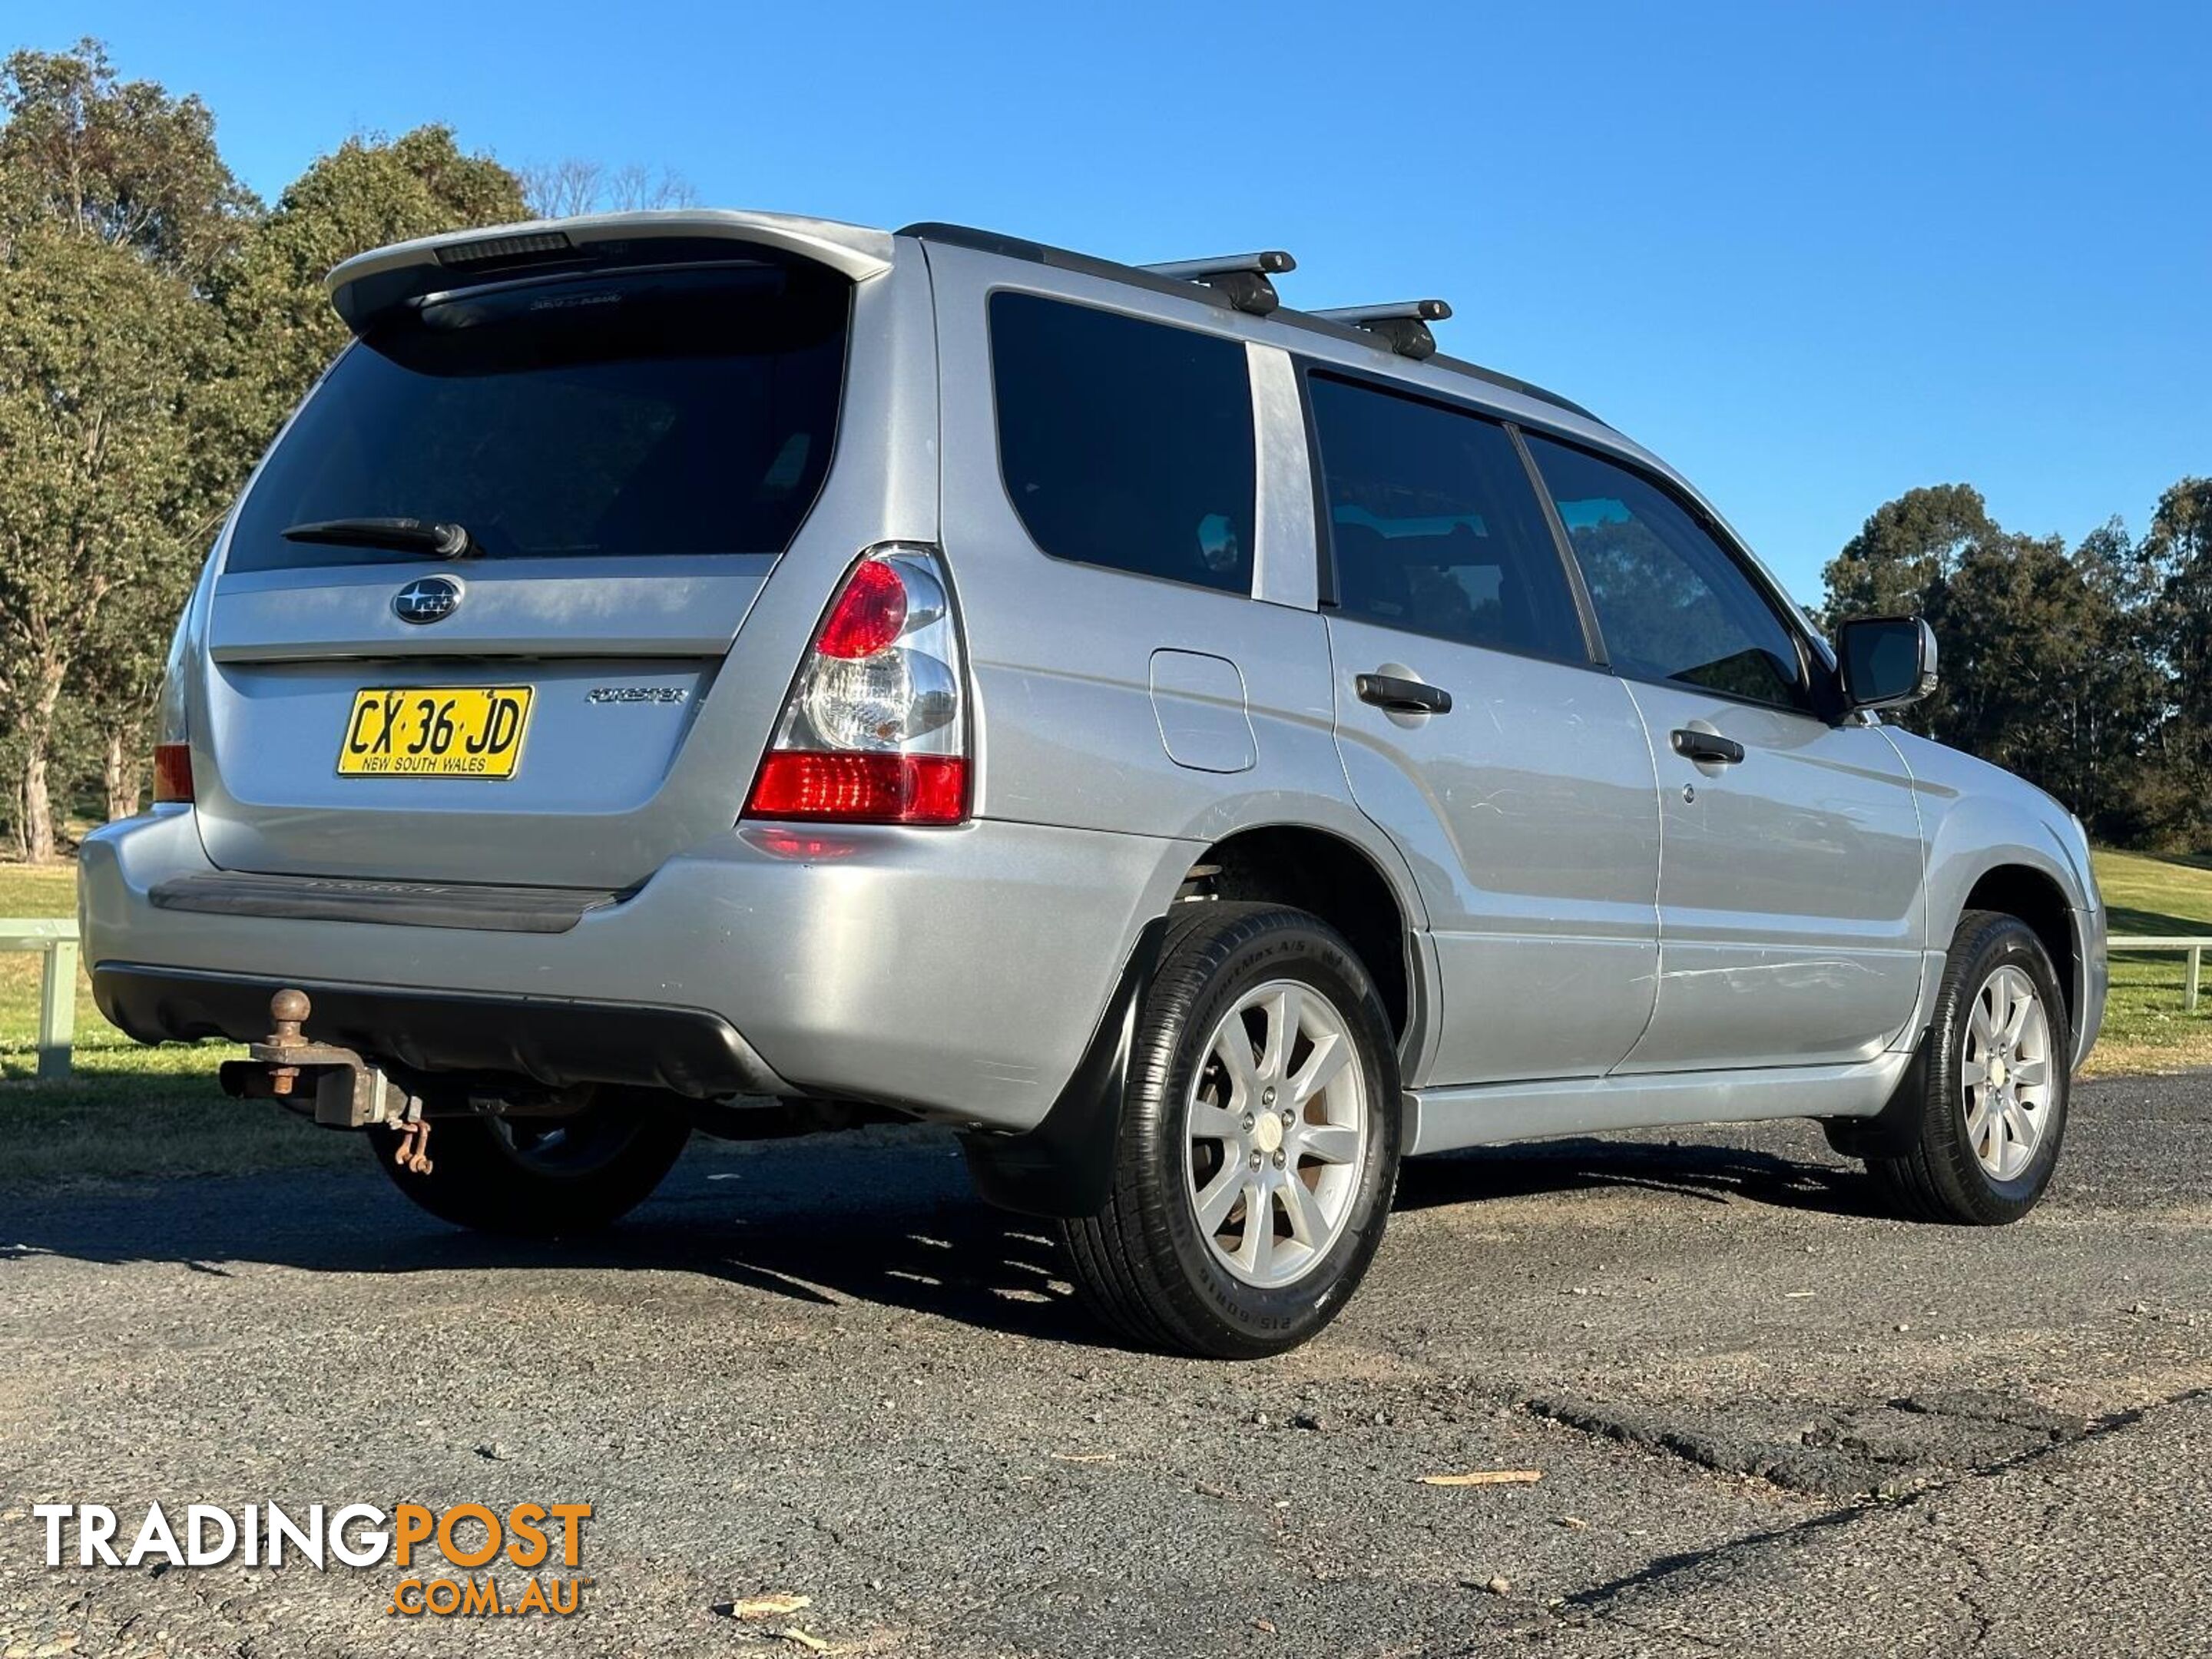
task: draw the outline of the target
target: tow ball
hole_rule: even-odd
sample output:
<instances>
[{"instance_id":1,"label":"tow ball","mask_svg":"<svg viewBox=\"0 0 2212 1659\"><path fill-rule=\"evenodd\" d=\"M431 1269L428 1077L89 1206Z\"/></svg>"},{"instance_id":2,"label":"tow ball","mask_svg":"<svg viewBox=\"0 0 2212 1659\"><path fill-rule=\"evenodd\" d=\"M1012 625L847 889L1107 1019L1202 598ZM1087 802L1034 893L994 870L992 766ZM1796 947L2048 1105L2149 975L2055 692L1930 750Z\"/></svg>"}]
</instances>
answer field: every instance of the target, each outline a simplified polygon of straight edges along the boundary
<instances>
[{"instance_id":1,"label":"tow ball","mask_svg":"<svg viewBox=\"0 0 2212 1659\"><path fill-rule=\"evenodd\" d=\"M221 1086L234 1099L274 1099L329 1127L361 1128L380 1124L398 1127L402 1132L394 1162L418 1174L428 1174L433 1167L426 1149L430 1124L422 1115L422 1102L356 1050L310 1039L302 1029L313 1013L310 998L298 988L283 988L270 998L271 1031L264 1040L247 1044L248 1060L222 1062L219 1073Z\"/></svg>"}]
</instances>

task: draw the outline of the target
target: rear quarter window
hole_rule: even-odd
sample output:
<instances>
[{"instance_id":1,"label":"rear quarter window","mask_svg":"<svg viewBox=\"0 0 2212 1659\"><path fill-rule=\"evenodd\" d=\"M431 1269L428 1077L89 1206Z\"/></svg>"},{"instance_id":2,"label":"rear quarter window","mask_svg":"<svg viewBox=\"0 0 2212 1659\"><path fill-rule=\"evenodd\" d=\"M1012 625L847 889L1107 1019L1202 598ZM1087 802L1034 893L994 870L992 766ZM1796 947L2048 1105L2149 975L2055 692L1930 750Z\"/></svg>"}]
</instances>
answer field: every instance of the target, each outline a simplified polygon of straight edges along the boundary
<instances>
[{"instance_id":1,"label":"rear quarter window","mask_svg":"<svg viewBox=\"0 0 2212 1659\"><path fill-rule=\"evenodd\" d=\"M1000 465L1010 501L1036 545L1054 557L1179 582L1249 594L1252 580L1255 484L1254 426L1246 355L1240 343L1040 296L1003 290L991 296L988 312Z\"/></svg>"}]
</instances>

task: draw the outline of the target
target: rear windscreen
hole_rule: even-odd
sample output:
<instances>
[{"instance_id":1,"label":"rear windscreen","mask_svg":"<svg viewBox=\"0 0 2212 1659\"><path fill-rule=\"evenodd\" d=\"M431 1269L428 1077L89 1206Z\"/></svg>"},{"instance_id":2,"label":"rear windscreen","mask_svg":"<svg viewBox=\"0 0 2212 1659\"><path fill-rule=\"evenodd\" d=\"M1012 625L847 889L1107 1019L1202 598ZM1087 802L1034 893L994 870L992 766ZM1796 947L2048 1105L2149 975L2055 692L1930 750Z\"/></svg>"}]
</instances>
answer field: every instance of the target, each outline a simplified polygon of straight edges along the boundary
<instances>
[{"instance_id":1,"label":"rear windscreen","mask_svg":"<svg viewBox=\"0 0 2212 1659\"><path fill-rule=\"evenodd\" d=\"M240 511L226 568L234 572L410 560L404 552L287 541L288 526L346 519L402 518L459 524L487 558L781 551L792 540L821 487L830 463L844 368L850 284L819 266L733 263L516 283L430 297L390 315L338 360L267 461Z\"/></svg>"}]
</instances>

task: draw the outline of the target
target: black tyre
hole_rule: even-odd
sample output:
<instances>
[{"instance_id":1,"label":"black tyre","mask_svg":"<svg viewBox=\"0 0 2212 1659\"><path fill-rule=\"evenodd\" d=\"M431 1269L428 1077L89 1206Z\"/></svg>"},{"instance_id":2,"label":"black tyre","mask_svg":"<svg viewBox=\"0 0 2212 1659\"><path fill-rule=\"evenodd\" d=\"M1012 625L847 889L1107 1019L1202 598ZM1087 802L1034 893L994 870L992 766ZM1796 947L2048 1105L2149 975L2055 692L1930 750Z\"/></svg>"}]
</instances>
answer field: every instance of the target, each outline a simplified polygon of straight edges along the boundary
<instances>
[{"instance_id":1,"label":"black tyre","mask_svg":"<svg viewBox=\"0 0 2212 1659\"><path fill-rule=\"evenodd\" d=\"M689 1139L690 1125L681 1112L647 1097L611 1090L580 1113L558 1119L442 1117L434 1121L426 1146L433 1168L421 1174L398 1164L399 1132L380 1127L368 1133L378 1162L399 1189L431 1214L465 1228L512 1236L545 1237L588 1232L611 1224L648 1196L672 1167Z\"/></svg>"},{"instance_id":2,"label":"black tyre","mask_svg":"<svg viewBox=\"0 0 2212 1659\"><path fill-rule=\"evenodd\" d=\"M1193 902L1175 916L1139 1014L1109 1199L1098 1215L1062 1224L1079 1289L1106 1322L1139 1345L1227 1359L1284 1352L1312 1337L1333 1318L1358 1284L1380 1243L1395 1189L1401 1143L1400 1081L1389 1025L1367 971L1341 936L1303 911L1246 902Z\"/></svg>"},{"instance_id":3,"label":"black tyre","mask_svg":"<svg viewBox=\"0 0 2212 1659\"><path fill-rule=\"evenodd\" d=\"M1985 1226L2016 1221L2033 1208L2051 1180L2063 1141L2070 1092L2071 1035L2065 995L2039 938L2019 919L1996 912L1967 911L1957 928L1917 1071L1923 1081L1916 1106L1902 1124L1901 1152L1868 1158L1869 1170L1899 1209L1917 1218Z\"/></svg>"}]
</instances>

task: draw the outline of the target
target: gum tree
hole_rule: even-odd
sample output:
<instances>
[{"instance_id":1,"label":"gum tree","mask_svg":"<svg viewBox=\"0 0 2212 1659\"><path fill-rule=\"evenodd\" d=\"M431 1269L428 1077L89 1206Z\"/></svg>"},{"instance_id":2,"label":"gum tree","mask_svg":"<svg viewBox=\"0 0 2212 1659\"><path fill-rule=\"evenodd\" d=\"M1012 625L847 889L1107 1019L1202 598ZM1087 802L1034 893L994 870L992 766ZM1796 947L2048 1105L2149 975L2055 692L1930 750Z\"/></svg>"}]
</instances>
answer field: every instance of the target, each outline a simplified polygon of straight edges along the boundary
<instances>
[{"instance_id":1,"label":"gum tree","mask_svg":"<svg viewBox=\"0 0 2212 1659\"><path fill-rule=\"evenodd\" d=\"M15 769L21 842L30 857L51 857L56 846L53 774L62 698L88 703L104 750L111 810L131 787L133 726L150 694L147 656L158 661L164 629L153 616L191 567L178 527L197 514L210 475L194 449L191 392L216 371L209 284L258 210L220 158L207 106L145 81L120 81L95 40L64 52L15 52L0 65L0 449L9 459L0 485L0 724Z\"/></svg>"},{"instance_id":2,"label":"gum tree","mask_svg":"<svg viewBox=\"0 0 2212 1659\"><path fill-rule=\"evenodd\" d=\"M15 236L0 285L0 451L9 458L0 476L0 706L16 740L24 851L35 862L56 854L52 768L58 708L65 687L118 598L161 582L173 561L173 520L191 489L185 411L193 363L205 347L208 317L181 281L124 247L43 223Z\"/></svg>"}]
</instances>

